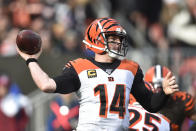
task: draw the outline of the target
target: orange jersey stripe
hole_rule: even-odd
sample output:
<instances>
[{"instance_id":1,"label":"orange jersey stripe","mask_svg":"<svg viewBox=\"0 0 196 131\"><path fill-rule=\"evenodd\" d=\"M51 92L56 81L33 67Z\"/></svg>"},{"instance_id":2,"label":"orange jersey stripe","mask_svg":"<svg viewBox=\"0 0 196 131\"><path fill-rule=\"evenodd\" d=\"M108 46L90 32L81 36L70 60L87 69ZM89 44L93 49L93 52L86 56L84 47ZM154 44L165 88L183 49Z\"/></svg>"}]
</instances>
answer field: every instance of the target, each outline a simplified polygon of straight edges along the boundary
<instances>
[{"instance_id":1,"label":"orange jersey stripe","mask_svg":"<svg viewBox=\"0 0 196 131\"><path fill-rule=\"evenodd\" d=\"M130 98L129 101L130 106L131 105L135 102L136 102L136 100L134 96L130 93L129 98Z\"/></svg>"},{"instance_id":2,"label":"orange jersey stripe","mask_svg":"<svg viewBox=\"0 0 196 131\"><path fill-rule=\"evenodd\" d=\"M170 119L169 119L165 116L162 114L161 115L163 118L164 119L169 123L170 123Z\"/></svg>"},{"instance_id":3,"label":"orange jersey stripe","mask_svg":"<svg viewBox=\"0 0 196 131\"><path fill-rule=\"evenodd\" d=\"M172 123L171 125L172 131L180 131L179 126L179 125Z\"/></svg>"},{"instance_id":4,"label":"orange jersey stripe","mask_svg":"<svg viewBox=\"0 0 196 131\"><path fill-rule=\"evenodd\" d=\"M188 107L186 107L185 111L188 111L193 109L195 105L194 102Z\"/></svg>"},{"instance_id":5,"label":"orange jersey stripe","mask_svg":"<svg viewBox=\"0 0 196 131\"><path fill-rule=\"evenodd\" d=\"M186 104L185 106L188 107L189 106L193 103L194 99L192 97Z\"/></svg>"},{"instance_id":6,"label":"orange jersey stripe","mask_svg":"<svg viewBox=\"0 0 196 131\"><path fill-rule=\"evenodd\" d=\"M88 60L87 59L79 58L73 61L70 61L70 62L76 71L78 75L79 74L82 72L82 71L90 69L96 69L100 68L98 67Z\"/></svg>"},{"instance_id":7,"label":"orange jersey stripe","mask_svg":"<svg viewBox=\"0 0 196 131\"><path fill-rule=\"evenodd\" d=\"M122 60L121 63L117 69L122 69L131 71L133 74L135 76L139 66L138 64L132 61L128 60L124 59L126 60Z\"/></svg>"},{"instance_id":8,"label":"orange jersey stripe","mask_svg":"<svg viewBox=\"0 0 196 131\"><path fill-rule=\"evenodd\" d=\"M187 97L186 94L186 92L178 91L179 92L175 92L173 95L173 99L176 100L178 98L179 98L183 101L185 101Z\"/></svg>"}]
</instances>

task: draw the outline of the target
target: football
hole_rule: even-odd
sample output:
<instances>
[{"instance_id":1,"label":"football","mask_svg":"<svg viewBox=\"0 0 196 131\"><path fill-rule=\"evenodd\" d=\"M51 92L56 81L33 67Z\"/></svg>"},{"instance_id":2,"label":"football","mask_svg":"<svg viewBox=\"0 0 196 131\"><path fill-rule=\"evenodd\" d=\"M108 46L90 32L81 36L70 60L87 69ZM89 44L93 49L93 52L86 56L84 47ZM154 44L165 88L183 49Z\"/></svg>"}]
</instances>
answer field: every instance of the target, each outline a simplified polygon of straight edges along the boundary
<instances>
[{"instance_id":1,"label":"football","mask_svg":"<svg viewBox=\"0 0 196 131\"><path fill-rule=\"evenodd\" d=\"M17 46L21 52L22 51L24 53L31 55L35 54L39 52L41 48L41 44L42 42L41 38L39 34L31 30L23 30L21 31L17 34L16 41Z\"/></svg>"}]
</instances>

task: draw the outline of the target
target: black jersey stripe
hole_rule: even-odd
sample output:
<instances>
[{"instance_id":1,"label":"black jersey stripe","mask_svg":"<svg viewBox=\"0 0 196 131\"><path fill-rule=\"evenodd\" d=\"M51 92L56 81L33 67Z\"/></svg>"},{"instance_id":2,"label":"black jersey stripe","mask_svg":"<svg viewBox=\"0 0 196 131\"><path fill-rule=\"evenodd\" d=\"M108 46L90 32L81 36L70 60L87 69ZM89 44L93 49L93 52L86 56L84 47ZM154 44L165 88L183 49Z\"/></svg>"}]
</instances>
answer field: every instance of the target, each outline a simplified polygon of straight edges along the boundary
<instances>
[{"instance_id":1,"label":"black jersey stripe","mask_svg":"<svg viewBox=\"0 0 196 131\"><path fill-rule=\"evenodd\" d=\"M194 101L191 101L190 105L187 105L185 109L187 111L188 111L194 108Z\"/></svg>"}]
</instances>

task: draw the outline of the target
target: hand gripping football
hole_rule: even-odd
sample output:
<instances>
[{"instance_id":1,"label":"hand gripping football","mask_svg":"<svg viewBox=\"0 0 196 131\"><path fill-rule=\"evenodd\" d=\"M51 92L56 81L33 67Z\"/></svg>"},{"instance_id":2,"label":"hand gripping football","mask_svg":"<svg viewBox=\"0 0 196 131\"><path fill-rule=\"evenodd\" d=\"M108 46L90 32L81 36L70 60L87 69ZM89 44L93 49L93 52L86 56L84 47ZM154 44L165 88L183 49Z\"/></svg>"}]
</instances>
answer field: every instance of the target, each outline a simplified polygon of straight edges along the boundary
<instances>
[{"instance_id":1,"label":"hand gripping football","mask_svg":"<svg viewBox=\"0 0 196 131\"><path fill-rule=\"evenodd\" d=\"M24 53L31 55L35 54L39 52L41 48L41 44L42 42L41 38L39 34L31 30L23 30L19 32L17 36L16 41L17 46L20 50L21 51Z\"/></svg>"}]
</instances>

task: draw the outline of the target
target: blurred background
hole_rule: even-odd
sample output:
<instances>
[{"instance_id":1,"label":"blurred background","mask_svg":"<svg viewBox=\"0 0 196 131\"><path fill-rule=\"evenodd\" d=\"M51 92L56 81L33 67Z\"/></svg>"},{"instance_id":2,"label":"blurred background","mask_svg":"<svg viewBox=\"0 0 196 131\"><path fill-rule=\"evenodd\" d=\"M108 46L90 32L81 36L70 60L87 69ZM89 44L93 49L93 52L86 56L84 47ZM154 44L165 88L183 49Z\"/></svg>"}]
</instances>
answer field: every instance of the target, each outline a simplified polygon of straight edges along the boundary
<instances>
[{"instance_id":1,"label":"blurred background","mask_svg":"<svg viewBox=\"0 0 196 131\"><path fill-rule=\"evenodd\" d=\"M70 98L66 107L71 105L70 101L75 98L75 94L61 96L54 94L49 94L43 93L36 87L24 62L17 54L15 46L16 36L19 31L23 29L30 29L40 34L42 39L43 52L39 60L40 65L51 77L60 74L64 66L68 61L76 58L85 56L88 52L84 48L82 42L85 29L94 19L102 17L112 17L118 20L126 30L128 34L129 49L127 57L139 63L144 72L150 67L156 64L169 67L173 72L176 77L181 89L189 92L195 96L196 90L196 0L0 0L0 72L6 72L12 80L12 83L16 83L21 93L27 97L31 107L31 110L28 116L29 120L25 130L30 131L40 131L53 130L48 125L49 120L52 112L55 114L51 104L52 101L56 101L56 98L60 97L65 104L64 96ZM61 124L56 124L56 127L60 127ZM184 124L188 127L190 123ZM75 123L71 126L75 127ZM61 108L67 111L66 108ZM61 129L64 130L71 130L69 129Z\"/></svg>"}]
</instances>

